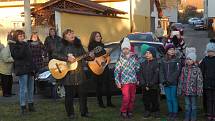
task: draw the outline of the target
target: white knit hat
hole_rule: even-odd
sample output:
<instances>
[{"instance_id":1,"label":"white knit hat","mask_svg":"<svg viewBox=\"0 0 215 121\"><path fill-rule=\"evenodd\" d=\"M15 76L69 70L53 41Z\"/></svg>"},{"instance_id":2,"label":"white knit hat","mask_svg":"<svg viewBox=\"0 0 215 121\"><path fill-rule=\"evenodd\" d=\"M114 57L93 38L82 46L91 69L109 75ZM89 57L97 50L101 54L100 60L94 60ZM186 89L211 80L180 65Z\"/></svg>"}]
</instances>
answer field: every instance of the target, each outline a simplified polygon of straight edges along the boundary
<instances>
[{"instance_id":1,"label":"white knit hat","mask_svg":"<svg viewBox=\"0 0 215 121\"><path fill-rule=\"evenodd\" d=\"M121 49L126 48L128 48L130 51L131 47L130 42L128 38L124 38L122 44L121 45Z\"/></svg>"},{"instance_id":2,"label":"white knit hat","mask_svg":"<svg viewBox=\"0 0 215 121\"><path fill-rule=\"evenodd\" d=\"M192 59L190 60L196 61L197 57L196 53L196 49L193 47L189 47L191 48L186 48L186 58L188 59Z\"/></svg>"},{"instance_id":3,"label":"white knit hat","mask_svg":"<svg viewBox=\"0 0 215 121\"><path fill-rule=\"evenodd\" d=\"M206 47L206 52L212 51L215 52L215 43L213 42L209 42Z\"/></svg>"}]
</instances>

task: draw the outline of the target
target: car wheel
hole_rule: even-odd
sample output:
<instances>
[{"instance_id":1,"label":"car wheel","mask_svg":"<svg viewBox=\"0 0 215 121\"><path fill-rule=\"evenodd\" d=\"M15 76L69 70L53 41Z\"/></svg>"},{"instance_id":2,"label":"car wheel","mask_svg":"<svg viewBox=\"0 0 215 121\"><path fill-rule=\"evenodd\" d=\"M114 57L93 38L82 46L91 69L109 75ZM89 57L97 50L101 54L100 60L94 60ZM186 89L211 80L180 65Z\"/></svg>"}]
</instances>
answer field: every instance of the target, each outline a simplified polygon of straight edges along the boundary
<instances>
[{"instance_id":1,"label":"car wheel","mask_svg":"<svg viewBox=\"0 0 215 121\"><path fill-rule=\"evenodd\" d=\"M57 85L57 90L56 88L57 96L61 98L65 97L65 90L64 86L60 85Z\"/></svg>"}]
</instances>

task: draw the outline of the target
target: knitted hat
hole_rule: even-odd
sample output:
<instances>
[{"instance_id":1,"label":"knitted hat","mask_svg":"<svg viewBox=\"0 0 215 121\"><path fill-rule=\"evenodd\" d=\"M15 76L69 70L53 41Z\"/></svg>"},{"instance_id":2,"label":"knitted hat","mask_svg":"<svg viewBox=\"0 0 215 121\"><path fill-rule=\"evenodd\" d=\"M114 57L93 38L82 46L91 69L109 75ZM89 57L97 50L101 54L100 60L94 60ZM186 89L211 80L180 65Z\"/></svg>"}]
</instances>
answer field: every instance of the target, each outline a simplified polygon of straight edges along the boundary
<instances>
[{"instance_id":1,"label":"knitted hat","mask_svg":"<svg viewBox=\"0 0 215 121\"><path fill-rule=\"evenodd\" d=\"M150 49L150 46L146 44L143 44L141 47L141 54L144 55L145 55L145 54L148 49L149 47Z\"/></svg>"},{"instance_id":2,"label":"knitted hat","mask_svg":"<svg viewBox=\"0 0 215 121\"><path fill-rule=\"evenodd\" d=\"M155 59L156 57L156 49L153 47L149 47L146 52L149 51L152 55Z\"/></svg>"},{"instance_id":3,"label":"knitted hat","mask_svg":"<svg viewBox=\"0 0 215 121\"><path fill-rule=\"evenodd\" d=\"M166 53L169 49L174 48L175 50L175 46L172 44L167 44L165 47Z\"/></svg>"},{"instance_id":4,"label":"knitted hat","mask_svg":"<svg viewBox=\"0 0 215 121\"><path fill-rule=\"evenodd\" d=\"M196 49L192 47L191 48L187 48L186 51L186 58L188 59L192 59L190 60L196 61L197 57L196 53Z\"/></svg>"},{"instance_id":5,"label":"knitted hat","mask_svg":"<svg viewBox=\"0 0 215 121\"><path fill-rule=\"evenodd\" d=\"M209 42L206 47L206 52L212 51L215 52L215 42Z\"/></svg>"},{"instance_id":6,"label":"knitted hat","mask_svg":"<svg viewBox=\"0 0 215 121\"><path fill-rule=\"evenodd\" d=\"M130 51L131 47L130 42L128 38L124 38L122 44L121 45L121 49L126 48L128 48Z\"/></svg>"}]
</instances>

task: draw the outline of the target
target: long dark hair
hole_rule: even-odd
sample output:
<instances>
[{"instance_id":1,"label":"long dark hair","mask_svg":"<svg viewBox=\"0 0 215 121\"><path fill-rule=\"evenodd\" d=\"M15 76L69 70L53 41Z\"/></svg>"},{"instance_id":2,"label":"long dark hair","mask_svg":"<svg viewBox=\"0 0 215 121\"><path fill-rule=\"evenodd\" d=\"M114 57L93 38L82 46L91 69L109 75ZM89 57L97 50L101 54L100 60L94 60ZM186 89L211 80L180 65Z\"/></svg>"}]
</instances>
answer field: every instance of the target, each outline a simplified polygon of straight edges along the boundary
<instances>
[{"instance_id":1,"label":"long dark hair","mask_svg":"<svg viewBox=\"0 0 215 121\"><path fill-rule=\"evenodd\" d=\"M50 31L52 31L52 29L55 33L55 37L57 34L57 32L55 28L53 27L52 26L49 30L49 36L51 36Z\"/></svg>"},{"instance_id":2,"label":"long dark hair","mask_svg":"<svg viewBox=\"0 0 215 121\"><path fill-rule=\"evenodd\" d=\"M18 41L18 37L19 35L23 35L24 34L25 36L25 32L22 30L16 30L13 37L15 41Z\"/></svg>"},{"instance_id":3,"label":"long dark hair","mask_svg":"<svg viewBox=\"0 0 215 121\"><path fill-rule=\"evenodd\" d=\"M97 34L99 34L101 38L101 41L99 42L102 42L102 36L100 32L96 31L92 32L90 37L89 44L89 45L96 42L95 38Z\"/></svg>"}]
</instances>

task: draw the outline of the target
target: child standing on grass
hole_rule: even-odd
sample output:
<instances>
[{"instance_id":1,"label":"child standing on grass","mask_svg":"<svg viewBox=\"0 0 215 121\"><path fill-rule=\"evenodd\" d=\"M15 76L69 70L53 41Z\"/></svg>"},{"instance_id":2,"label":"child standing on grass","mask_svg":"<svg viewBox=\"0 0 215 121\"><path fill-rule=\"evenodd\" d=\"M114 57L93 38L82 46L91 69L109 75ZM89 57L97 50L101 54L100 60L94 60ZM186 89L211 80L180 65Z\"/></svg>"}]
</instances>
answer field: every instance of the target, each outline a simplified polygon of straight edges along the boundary
<instances>
[{"instance_id":1,"label":"child standing on grass","mask_svg":"<svg viewBox=\"0 0 215 121\"><path fill-rule=\"evenodd\" d=\"M166 56L161 60L160 73L160 80L163 85L164 85L164 89L166 97L168 109L169 114L168 115L168 121L175 121L177 120L178 110L178 106L177 91L177 87L178 81L180 74L181 70L181 66L180 59L176 57L176 52L175 47L173 44L169 44L165 47L166 51Z\"/></svg>"},{"instance_id":2,"label":"child standing on grass","mask_svg":"<svg viewBox=\"0 0 215 121\"><path fill-rule=\"evenodd\" d=\"M150 114L153 113L154 118L159 118L159 66L158 62L156 58L156 52L155 48L151 47L148 47L144 45L142 45L141 50L143 51L141 51L144 56L146 60L140 64L140 83L142 87L143 97L144 104L145 108L144 118L148 118L152 115ZM147 48L144 48L145 47Z\"/></svg>"},{"instance_id":3,"label":"child standing on grass","mask_svg":"<svg viewBox=\"0 0 215 121\"><path fill-rule=\"evenodd\" d=\"M132 116L133 109L134 105L136 90L136 86L138 83L137 79L136 72L139 68L139 64L138 63L135 55L130 52L131 46L128 38L124 38L124 39L121 46L122 52L118 62L116 63L115 68L114 74L115 78L115 82L118 88L121 89L122 93L122 101L121 110L120 108L122 118L131 118Z\"/></svg>"},{"instance_id":4,"label":"child standing on grass","mask_svg":"<svg viewBox=\"0 0 215 121\"><path fill-rule=\"evenodd\" d=\"M213 38L207 45L206 49L207 55L202 61L200 64L200 67L202 71L203 77L203 94L204 98L203 103L204 101L206 111L207 119L209 121L215 121L215 41Z\"/></svg>"},{"instance_id":5,"label":"child standing on grass","mask_svg":"<svg viewBox=\"0 0 215 121\"><path fill-rule=\"evenodd\" d=\"M201 96L203 91L203 80L202 73L200 69L196 63L196 52L195 48L190 48L190 53L189 50L186 56L186 62L185 67L182 68L182 72L179 80L178 87L178 95L184 96L185 100L185 120L183 121L197 121L197 108L196 104L197 96Z\"/></svg>"}]
</instances>

